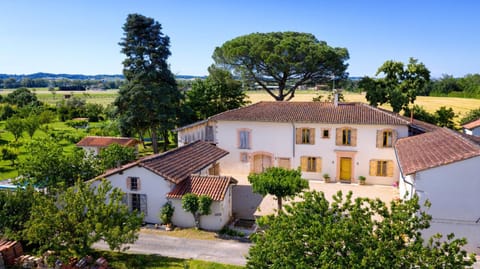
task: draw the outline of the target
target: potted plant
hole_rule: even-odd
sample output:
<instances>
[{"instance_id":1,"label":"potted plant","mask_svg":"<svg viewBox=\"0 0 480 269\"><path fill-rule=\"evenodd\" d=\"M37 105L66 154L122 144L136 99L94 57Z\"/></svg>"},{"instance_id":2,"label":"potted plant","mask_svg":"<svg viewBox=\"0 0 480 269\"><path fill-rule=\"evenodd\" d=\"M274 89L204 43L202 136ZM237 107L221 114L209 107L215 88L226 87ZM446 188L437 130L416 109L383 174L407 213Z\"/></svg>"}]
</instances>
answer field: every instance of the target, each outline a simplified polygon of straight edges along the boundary
<instances>
[{"instance_id":1,"label":"potted plant","mask_svg":"<svg viewBox=\"0 0 480 269\"><path fill-rule=\"evenodd\" d=\"M331 182L330 177L331 176L327 173L326 173L324 174L323 175L323 176L325 183L330 183Z\"/></svg>"},{"instance_id":2,"label":"potted plant","mask_svg":"<svg viewBox=\"0 0 480 269\"><path fill-rule=\"evenodd\" d=\"M170 202L166 202L168 203L165 203L161 210L160 215L160 219L165 226L166 226L166 230L168 231L172 230L172 224L171 220L174 212L174 208Z\"/></svg>"},{"instance_id":3,"label":"potted plant","mask_svg":"<svg viewBox=\"0 0 480 269\"><path fill-rule=\"evenodd\" d=\"M366 177L364 176L359 176L358 178L360 186L361 185L365 185Z\"/></svg>"}]
</instances>

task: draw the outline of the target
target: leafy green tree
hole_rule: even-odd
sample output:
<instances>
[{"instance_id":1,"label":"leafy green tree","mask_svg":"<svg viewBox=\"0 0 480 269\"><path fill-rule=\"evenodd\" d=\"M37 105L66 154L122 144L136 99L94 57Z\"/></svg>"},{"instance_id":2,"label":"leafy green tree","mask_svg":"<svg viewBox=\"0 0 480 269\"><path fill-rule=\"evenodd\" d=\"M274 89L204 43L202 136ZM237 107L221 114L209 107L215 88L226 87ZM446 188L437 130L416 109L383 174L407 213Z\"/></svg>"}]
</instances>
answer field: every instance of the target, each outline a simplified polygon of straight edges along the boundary
<instances>
[{"instance_id":1,"label":"leafy green tree","mask_svg":"<svg viewBox=\"0 0 480 269\"><path fill-rule=\"evenodd\" d=\"M89 122L98 122L104 119L104 107L100 104L87 103L85 106L85 115L89 120Z\"/></svg>"},{"instance_id":2,"label":"leafy green tree","mask_svg":"<svg viewBox=\"0 0 480 269\"><path fill-rule=\"evenodd\" d=\"M182 97L177 88L175 79L168 66L167 59L170 55L169 47L170 43L169 37L164 35L161 31L161 25L152 19L138 14L129 14L123 27L124 36L119 44L127 58L123 61L123 73L126 79L125 85L120 89L119 94L114 103L118 108L117 112L120 117L120 123L124 126L122 130L131 129L141 132L150 131L154 153L158 153L158 131L164 138L164 150L167 150L168 138L168 130L174 129Z\"/></svg>"},{"instance_id":3,"label":"leafy green tree","mask_svg":"<svg viewBox=\"0 0 480 269\"><path fill-rule=\"evenodd\" d=\"M185 104L191 108L194 112L196 117L193 121L205 119L211 116L228 110L237 108L245 105L248 103L246 94L242 88L241 82L235 80L229 71L216 67L213 65L208 68L209 76L204 80L198 79L193 82L191 89L186 92L186 100Z\"/></svg>"},{"instance_id":4,"label":"leafy green tree","mask_svg":"<svg viewBox=\"0 0 480 269\"><path fill-rule=\"evenodd\" d=\"M22 137L22 135L25 129L25 124L24 120L18 117L12 117L8 119L7 119L5 123L5 129L13 134L15 142L17 142L20 137Z\"/></svg>"},{"instance_id":5,"label":"leafy green tree","mask_svg":"<svg viewBox=\"0 0 480 269\"><path fill-rule=\"evenodd\" d=\"M8 147L2 147L1 150L1 154L2 160L6 160L11 161L11 165L14 166L15 164L15 160L17 160L19 155L18 150L12 147L6 146Z\"/></svg>"},{"instance_id":6,"label":"leafy green tree","mask_svg":"<svg viewBox=\"0 0 480 269\"><path fill-rule=\"evenodd\" d=\"M209 215L211 212L211 208L212 200L210 196L202 195L198 196L192 193L189 193L182 196L182 207L185 211L189 212L193 215L196 229L200 228L200 219L201 215Z\"/></svg>"},{"instance_id":7,"label":"leafy green tree","mask_svg":"<svg viewBox=\"0 0 480 269\"><path fill-rule=\"evenodd\" d=\"M308 181L302 178L300 170L287 169L279 167L271 167L266 169L263 173L255 174L251 174L248 176L248 180L252 185L253 192L259 193L264 196L268 194L274 195L277 200L277 205L278 211L282 211L282 200L286 198L293 197L309 187Z\"/></svg>"},{"instance_id":8,"label":"leafy green tree","mask_svg":"<svg viewBox=\"0 0 480 269\"><path fill-rule=\"evenodd\" d=\"M33 138L33 136L36 130L39 129L40 125L40 120L38 116L32 115L23 120L24 124L24 128L25 130L29 135L32 140Z\"/></svg>"},{"instance_id":9,"label":"leafy green tree","mask_svg":"<svg viewBox=\"0 0 480 269\"><path fill-rule=\"evenodd\" d=\"M438 125L442 127L446 127L451 129L455 129L455 124L453 120L456 116L452 108L450 106L447 110L446 106L443 106L439 108L439 109L435 111L436 123Z\"/></svg>"},{"instance_id":10,"label":"leafy green tree","mask_svg":"<svg viewBox=\"0 0 480 269\"><path fill-rule=\"evenodd\" d=\"M10 105L6 104L1 107L1 113L0 118L1 120L5 120L11 117L16 114L16 110Z\"/></svg>"},{"instance_id":11,"label":"leafy green tree","mask_svg":"<svg viewBox=\"0 0 480 269\"><path fill-rule=\"evenodd\" d=\"M254 33L238 37L226 42L222 46L215 49L213 56L215 63L232 69L248 81L257 85L267 92L277 101L290 100L294 97L295 91L300 85L330 81L332 77L341 78L347 77L346 70L348 65L344 62L350 58L347 49L329 47L325 41L319 41L313 34L294 32L272 32L270 33ZM270 86L275 86L277 90L272 90Z\"/></svg>"},{"instance_id":12,"label":"leafy green tree","mask_svg":"<svg viewBox=\"0 0 480 269\"><path fill-rule=\"evenodd\" d=\"M404 116L409 117L411 117L413 113L413 118L419 120L424 121L428 123L435 124L437 124L437 119L434 114L430 113L422 106L417 105L413 105L412 109L408 107L404 109Z\"/></svg>"},{"instance_id":13,"label":"leafy green tree","mask_svg":"<svg viewBox=\"0 0 480 269\"><path fill-rule=\"evenodd\" d=\"M171 220L173 216L175 208L174 208L170 202L166 202L162 207L160 214L160 219L163 224L171 224Z\"/></svg>"},{"instance_id":14,"label":"leafy green tree","mask_svg":"<svg viewBox=\"0 0 480 269\"><path fill-rule=\"evenodd\" d=\"M99 156L102 161L104 169L108 169L116 167L120 165L126 164L136 159L136 155L135 148L131 147L127 147L114 143L105 148L101 150Z\"/></svg>"},{"instance_id":15,"label":"leafy green tree","mask_svg":"<svg viewBox=\"0 0 480 269\"><path fill-rule=\"evenodd\" d=\"M250 248L246 267L258 269L265 268L463 268L472 264L475 260L474 254L468 255L461 247L466 244L466 239L454 239L452 234L443 243L438 235L426 241L422 237L422 230L428 228L431 217L421 210L416 197L408 201L392 201L389 207L379 199L359 198L353 200L351 192L344 198L341 192L333 196L333 202L329 203L321 193L315 191L303 193L303 200L286 206L277 216L271 215L258 220L260 230L252 237L254 245Z\"/></svg>"},{"instance_id":16,"label":"leafy green tree","mask_svg":"<svg viewBox=\"0 0 480 269\"><path fill-rule=\"evenodd\" d=\"M467 113L467 114L460 119L460 124L462 125L472 121L476 120L480 118L480 108L475 109L471 110Z\"/></svg>"},{"instance_id":17,"label":"leafy green tree","mask_svg":"<svg viewBox=\"0 0 480 269\"><path fill-rule=\"evenodd\" d=\"M26 88L18 88L6 96L5 101L9 103L9 104L16 105L19 107L28 106L30 105L35 106L40 106L41 104L36 95Z\"/></svg>"},{"instance_id":18,"label":"leafy green tree","mask_svg":"<svg viewBox=\"0 0 480 269\"><path fill-rule=\"evenodd\" d=\"M366 97L371 105L376 106L381 105L385 103L389 103L394 112L398 112L407 107L409 103L413 104L419 92L423 91L430 80L430 72L423 63L418 63L418 59L410 58L409 62L406 66L401 62L394 61L390 60L385 62L378 70L376 74L378 77L381 73L382 77L375 80L367 77L362 79L359 86L367 92Z\"/></svg>"},{"instance_id":19,"label":"leafy green tree","mask_svg":"<svg viewBox=\"0 0 480 269\"><path fill-rule=\"evenodd\" d=\"M38 195L31 211L31 216L25 226L25 238L31 243L39 246L39 251L52 250L56 251L64 257L71 257L71 255L78 257L91 253L91 246L96 242L103 240L108 244L111 250L121 250L123 244L132 243L138 238L138 232L143 220L143 216L129 211L128 207L122 202L123 192L117 188L113 188L109 182L105 180L95 188L89 184L78 181L75 185L56 195L49 196L45 195Z\"/></svg>"},{"instance_id":20,"label":"leafy green tree","mask_svg":"<svg viewBox=\"0 0 480 269\"><path fill-rule=\"evenodd\" d=\"M13 191L0 191L0 234L8 238L18 240L22 240L22 231L26 228L25 223L29 220L34 200L35 190L31 185L24 188L20 187Z\"/></svg>"}]
</instances>

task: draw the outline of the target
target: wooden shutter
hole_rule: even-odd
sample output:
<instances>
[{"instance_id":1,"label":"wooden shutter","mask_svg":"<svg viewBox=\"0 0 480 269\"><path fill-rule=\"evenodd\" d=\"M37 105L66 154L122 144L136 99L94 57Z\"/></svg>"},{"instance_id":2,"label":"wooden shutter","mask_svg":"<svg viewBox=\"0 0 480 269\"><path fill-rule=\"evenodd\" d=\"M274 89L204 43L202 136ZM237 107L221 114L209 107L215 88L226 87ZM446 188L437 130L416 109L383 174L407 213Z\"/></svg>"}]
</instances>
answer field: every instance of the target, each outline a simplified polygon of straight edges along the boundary
<instances>
[{"instance_id":1,"label":"wooden shutter","mask_svg":"<svg viewBox=\"0 0 480 269\"><path fill-rule=\"evenodd\" d=\"M383 130L377 130L376 143L376 147L378 148L382 148L383 146Z\"/></svg>"},{"instance_id":2,"label":"wooden shutter","mask_svg":"<svg viewBox=\"0 0 480 269\"><path fill-rule=\"evenodd\" d=\"M321 172L322 161L320 157L316 157L316 172Z\"/></svg>"},{"instance_id":3,"label":"wooden shutter","mask_svg":"<svg viewBox=\"0 0 480 269\"><path fill-rule=\"evenodd\" d=\"M370 160L370 164L369 175L372 176L376 176L377 170L377 160Z\"/></svg>"},{"instance_id":4,"label":"wooden shutter","mask_svg":"<svg viewBox=\"0 0 480 269\"><path fill-rule=\"evenodd\" d=\"M140 178L137 177L137 191L140 191L141 189L141 182Z\"/></svg>"},{"instance_id":5,"label":"wooden shutter","mask_svg":"<svg viewBox=\"0 0 480 269\"><path fill-rule=\"evenodd\" d=\"M310 128L309 131L309 140L310 144L315 144L315 128Z\"/></svg>"},{"instance_id":6,"label":"wooden shutter","mask_svg":"<svg viewBox=\"0 0 480 269\"><path fill-rule=\"evenodd\" d=\"M394 171L394 162L390 160L388 161L387 162L387 167L386 176L389 177L393 177Z\"/></svg>"},{"instance_id":7,"label":"wooden shutter","mask_svg":"<svg viewBox=\"0 0 480 269\"><path fill-rule=\"evenodd\" d=\"M395 143L397 139L398 135L397 131L396 130L392 130L392 148Z\"/></svg>"},{"instance_id":8,"label":"wooden shutter","mask_svg":"<svg viewBox=\"0 0 480 269\"><path fill-rule=\"evenodd\" d=\"M296 144L302 144L302 128L296 128Z\"/></svg>"},{"instance_id":9,"label":"wooden shutter","mask_svg":"<svg viewBox=\"0 0 480 269\"><path fill-rule=\"evenodd\" d=\"M147 195L145 194L140 194L140 211L144 213L144 216L147 216Z\"/></svg>"},{"instance_id":10,"label":"wooden shutter","mask_svg":"<svg viewBox=\"0 0 480 269\"><path fill-rule=\"evenodd\" d=\"M351 129L351 146L356 146L357 144L357 129Z\"/></svg>"},{"instance_id":11,"label":"wooden shutter","mask_svg":"<svg viewBox=\"0 0 480 269\"><path fill-rule=\"evenodd\" d=\"M308 169L308 157L306 156L302 156L301 159L301 171L307 171Z\"/></svg>"},{"instance_id":12,"label":"wooden shutter","mask_svg":"<svg viewBox=\"0 0 480 269\"><path fill-rule=\"evenodd\" d=\"M129 190L131 189L131 177L127 177L126 184L126 189Z\"/></svg>"},{"instance_id":13,"label":"wooden shutter","mask_svg":"<svg viewBox=\"0 0 480 269\"><path fill-rule=\"evenodd\" d=\"M343 129L344 128L336 128L336 145L342 145Z\"/></svg>"},{"instance_id":14,"label":"wooden shutter","mask_svg":"<svg viewBox=\"0 0 480 269\"><path fill-rule=\"evenodd\" d=\"M124 193L122 197L122 204L123 204L128 206L128 194Z\"/></svg>"}]
</instances>

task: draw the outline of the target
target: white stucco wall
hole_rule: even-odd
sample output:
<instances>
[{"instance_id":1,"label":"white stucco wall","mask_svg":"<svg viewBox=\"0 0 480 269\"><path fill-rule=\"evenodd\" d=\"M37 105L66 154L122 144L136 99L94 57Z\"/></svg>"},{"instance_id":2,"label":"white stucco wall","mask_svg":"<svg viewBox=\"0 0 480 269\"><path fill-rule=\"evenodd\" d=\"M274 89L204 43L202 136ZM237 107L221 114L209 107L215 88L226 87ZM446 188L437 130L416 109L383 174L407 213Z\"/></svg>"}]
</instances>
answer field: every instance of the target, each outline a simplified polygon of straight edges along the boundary
<instances>
[{"instance_id":1,"label":"white stucco wall","mask_svg":"<svg viewBox=\"0 0 480 269\"><path fill-rule=\"evenodd\" d=\"M201 216L200 219L200 226L202 229L216 231L221 229L229 222L232 215L231 192L232 187L230 186L226 192L224 201L212 201L211 211L211 215ZM184 211L182 207L182 199L170 199L175 209L172 219L173 225L186 228L195 226L194 219L191 213Z\"/></svg>"},{"instance_id":2,"label":"white stucco wall","mask_svg":"<svg viewBox=\"0 0 480 269\"><path fill-rule=\"evenodd\" d=\"M121 174L115 174L106 178L106 179L110 181L113 187L120 188L123 192L128 193L147 194L147 214L144 219L145 222L150 223L160 223L159 214L162 206L167 202L166 195L172 189L174 185L168 181L144 168L140 167L133 167L126 170ZM127 177L138 177L140 180L140 189L137 191L132 191L127 188ZM99 184L99 180L93 183L94 186Z\"/></svg>"},{"instance_id":3,"label":"white stucco wall","mask_svg":"<svg viewBox=\"0 0 480 269\"><path fill-rule=\"evenodd\" d=\"M377 130L388 129L396 129L399 138L408 136L408 128L404 126L366 125L339 125L288 123L249 122L235 121L218 121L216 125L216 138L217 146L231 153L220 161L222 175L250 174L251 168L251 162L253 154L262 152L272 154L274 167L278 165L277 158L291 158L291 168L296 168L300 166L301 156L322 157L322 170L318 173L303 173L303 177L312 180L322 180L323 173L328 173L334 179L338 174L338 156L344 152L349 152L353 154L353 183L357 180L358 176L362 175L367 177L367 184L375 184L390 185L398 180L399 173L393 148L376 148L376 141ZM377 177L369 175L369 163L370 159L389 160L394 161L395 171L393 177ZM336 128L349 127L357 129L357 146L336 146ZM305 145L295 144L295 128L315 128L315 145ZM251 129L251 149L238 149L237 129ZM242 152L248 153L250 157L248 162L242 162L240 156ZM328 139L321 138L322 132L325 128L329 129L330 135Z\"/></svg>"},{"instance_id":4,"label":"white stucco wall","mask_svg":"<svg viewBox=\"0 0 480 269\"><path fill-rule=\"evenodd\" d=\"M432 225L424 234L427 236L437 233L441 233L445 236L453 232L458 237L466 237L468 241L467 250L474 251L479 255L480 239L480 197L478 193L480 189L480 175L477 170L480 164L480 157L473 158L426 170L416 173L415 182L416 193L420 196L420 205L427 199L431 202L431 208L426 212L432 216Z\"/></svg>"},{"instance_id":5,"label":"white stucco wall","mask_svg":"<svg viewBox=\"0 0 480 269\"><path fill-rule=\"evenodd\" d=\"M400 175L399 183L398 188L399 186L399 198L408 200L412 198L412 196L415 192L414 183L414 175L409 175L402 177L402 175Z\"/></svg>"}]
</instances>

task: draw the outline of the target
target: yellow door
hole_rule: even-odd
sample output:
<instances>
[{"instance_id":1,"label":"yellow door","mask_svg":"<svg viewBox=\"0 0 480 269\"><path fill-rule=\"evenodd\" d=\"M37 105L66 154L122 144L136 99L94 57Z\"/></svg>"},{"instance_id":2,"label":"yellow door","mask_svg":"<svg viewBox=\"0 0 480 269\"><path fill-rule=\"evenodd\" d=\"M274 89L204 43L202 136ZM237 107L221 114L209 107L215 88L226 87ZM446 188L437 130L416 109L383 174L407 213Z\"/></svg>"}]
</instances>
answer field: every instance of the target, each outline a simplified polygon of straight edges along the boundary
<instances>
[{"instance_id":1,"label":"yellow door","mask_svg":"<svg viewBox=\"0 0 480 269\"><path fill-rule=\"evenodd\" d=\"M340 180L345 181L351 181L351 173L352 159L347 157L341 157L340 160Z\"/></svg>"}]
</instances>

